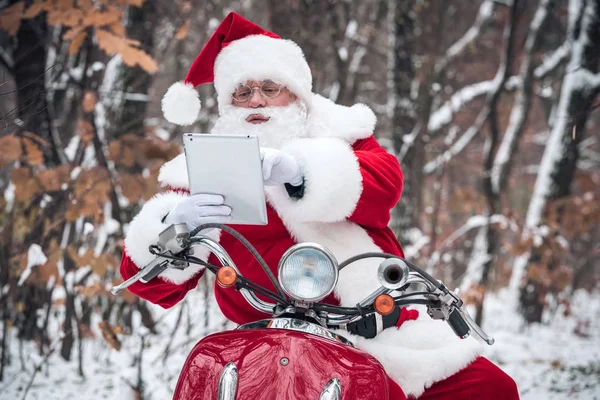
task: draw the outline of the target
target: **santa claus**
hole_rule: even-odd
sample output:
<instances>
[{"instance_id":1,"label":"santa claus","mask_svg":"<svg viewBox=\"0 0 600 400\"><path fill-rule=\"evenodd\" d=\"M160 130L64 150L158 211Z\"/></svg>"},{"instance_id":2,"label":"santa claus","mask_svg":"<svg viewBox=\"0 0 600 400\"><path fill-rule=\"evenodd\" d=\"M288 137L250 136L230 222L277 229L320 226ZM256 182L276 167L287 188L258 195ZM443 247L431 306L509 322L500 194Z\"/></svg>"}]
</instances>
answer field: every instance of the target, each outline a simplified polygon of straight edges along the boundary
<instances>
[{"instance_id":1,"label":"santa claus","mask_svg":"<svg viewBox=\"0 0 600 400\"><path fill-rule=\"evenodd\" d=\"M373 251L403 255L400 245L388 226L390 211L400 198L403 176L397 159L381 147L373 136L376 118L373 112L362 103L347 108L313 93L311 71L300 48L291 40L284 40L232 12L223 21L192 65L184 82L174 83L163 98L163 112L168 121L183 125L194 123L201 108L195 86L214 81L220 116L211 134L257 135L260 143L269 223L265 226L232 226L252 243L274 272L283 253L297 242L317 242L329 248L339 261L357 254ZM481 346L475 339L459 340L444 322L430 320L425 313L403 309L395 328L385 330L373 340L345 334L356 345L378 358L391 378L390 388L395 397L413 396L425 399L457 398L518 399L515 382L480 354ZM149 200L128 227L120 271L125 280L154 259L147 247L156 242L160 232L173 223L186 223L191 229L208 222L228 223L231 211L222 196L211 194L190 195L185 158L182 154L161 167L159 182L171 189ZM137 283L128 288L136 295L167 308L173 306L195 287L204 271L198 265L182 270L168 269L147 284ZM335 291L324 302L353 307L379 286L376 276L378 261L366 259L342 270ZM256 261L237 240L216 230L205 233L220 241L246 277L266 288L275 289ZM215 285L214 292L223 314L233 322L240 324L268 317L250 306L238 292ZM219 264L208 251L200 257L214 264Z\"/></svg>"}]
</instances>

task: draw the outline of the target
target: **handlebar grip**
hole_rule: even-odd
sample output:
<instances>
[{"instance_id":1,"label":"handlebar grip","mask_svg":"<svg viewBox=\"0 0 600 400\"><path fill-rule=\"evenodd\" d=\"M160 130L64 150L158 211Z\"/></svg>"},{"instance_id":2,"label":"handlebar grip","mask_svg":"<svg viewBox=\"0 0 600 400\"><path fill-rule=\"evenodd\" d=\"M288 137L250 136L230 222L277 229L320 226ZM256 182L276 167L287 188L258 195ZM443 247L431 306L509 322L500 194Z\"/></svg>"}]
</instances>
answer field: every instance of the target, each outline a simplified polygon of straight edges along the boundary
<instances>
[{"instance_id":1,"label":"handlebar grip","mask_svg":"<svg viewBox=\"0 0 600 400\"><path fill-rule=\"evenodd\" d=\"M463 339L467 338L470 333L470 328L469 326L457 310L458 309L454 309L450 314L447 322L450 326L456 335Z\"/></svg>"}]
</instances>

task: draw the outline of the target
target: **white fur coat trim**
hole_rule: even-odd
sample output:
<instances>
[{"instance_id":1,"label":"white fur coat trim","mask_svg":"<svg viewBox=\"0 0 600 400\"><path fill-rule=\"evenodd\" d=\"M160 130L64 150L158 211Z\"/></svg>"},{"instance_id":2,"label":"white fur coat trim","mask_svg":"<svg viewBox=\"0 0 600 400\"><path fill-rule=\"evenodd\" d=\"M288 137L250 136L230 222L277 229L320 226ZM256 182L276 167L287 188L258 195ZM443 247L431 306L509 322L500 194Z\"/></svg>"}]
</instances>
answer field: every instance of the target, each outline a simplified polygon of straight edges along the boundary
<instances>
[{"instance_id":1,"label":"white fur coat trim","mask_svg":"<svg viewBox=\"0 0 600 400\"><path fill-rule=\"evenodd\" d=\"M462 340L455 336L450 327L444 322L431 320L424 308L419 310L419 321L406 321L399 330L389 329L373 339L366 339L348 334L346 331L339 333L353 341L357 347L369 353L380 361L390 376L400 385L407 395L418 396L433 383L444 379L461 370L481 354L482 345L474 339ZM297 242L316 242L325 246L334 254L337 260L341 262L357 254L369 252L381 252L380 248L373 242L367 232L358 225L348 221L330 223L314 222L306 222L296 219L296 215L278 207L278 202L274 201L273 188L267 188L267 198L282 219L287 229ZM382 259L373 258L358 261L340 271L340 276L335 292L342 306L354 306L380 286L377 277L377 269Z\"/></svg>"},{"instance_id":2,"label":"white fur coat trim","mask_svg":"<svg viewBox=\"0 0 600 400\"><path fill-rule=\"evenodd\" d=\"M350 107L337 104L332 101L317 94L313 94L313 107L309 113L308 121L313 137L334 137L342 139L352 144L357 140L366 138L372 135L376 125L377 119L374 113L367 105L359 103Z\"/></svg>"},{"instance_id":3,"label":"white fur coat trim","mask_svg":"<svg viewBox=\"0 0 600 400\"><path fill-rule=\"evenodd\" d=\"M182 153L171 160L162 165L159 172L158 179L160 185L164 187L168 186L174 189L180 189L189 190L189 181L185 153Z\"/></svg>"},{"instance_id":4,"label":"white fur coat trim","mask_svg":"<svg viewBox=\"0 0 600 400\"><path fill-rule=\"evenodd\" d=\"M305 187L304 196L300 199L290 198L283 185L269 188L272 203L281 215L299 221L307 221L330 222L344 221L354 210L362 192L362 176L357 158L349 144L343 140L332 138L304 138L294 140L283 146L282 151L292 155L297 161L303 174Z\"/></svg>"},{"instance_id":5,"label":"white fur coat trim","mask_svg":"<svg viewBox=\"0 0 600 400\"><path fill-rule=\"evenodd\" d=\"M358 336L352 335L345 331L338 331L339 334L349 339L358 348L374 356L384 367L389 376L398 383L407 396L418 397L429 387L434 383L445 379L466 367L476 359L483 352L483 345L473 337L461 339L456 336L446 322L431 320L424 309L419 309L419 319L412 321L407 321L398 329L391 328L384 331L373 339L366 339Z\"/></svg>"},{"instance_id":6,"label":"white fur coat trim","mask_svg":"<svg viewBox=\"0 0 600 400\"><path fill-rule=\"evenodd\" d=\"M162 222L163 217L169 213L177 204L187 198L189 195L173 192L158 194L148 201L145 204L140 212L129 225L125 239L125 250L127 254L140 269L155 259L155 256L150 253L148 249L150 245L157 243L159 233L170 226ZM196 265L191 265L184 270L172 269L167 269L158 276L169 283L180 284L190 279L201 271L203 267ZM195 256L207 261L210 253L208 249L200 247L196 250ZM220 230L212 230L206 234L216 240L219 240L220 234Z\"/></svg>"}]
</instances>

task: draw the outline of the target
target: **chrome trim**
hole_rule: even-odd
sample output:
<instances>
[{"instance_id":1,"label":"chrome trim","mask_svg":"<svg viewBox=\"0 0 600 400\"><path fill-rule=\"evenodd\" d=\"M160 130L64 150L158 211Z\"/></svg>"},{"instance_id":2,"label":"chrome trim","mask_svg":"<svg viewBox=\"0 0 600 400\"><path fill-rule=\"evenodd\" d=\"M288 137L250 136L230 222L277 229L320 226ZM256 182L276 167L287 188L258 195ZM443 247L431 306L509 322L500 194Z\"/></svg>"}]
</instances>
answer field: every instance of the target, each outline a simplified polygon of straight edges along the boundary
<instances>
[{"instance_id":1,"label":"chrome trim","mask_svg":"<svg viewBox=\"0 0 600 400\"><path fill-rule=\"evenodd\" d=\"M280 329L301 332L314 335L346 345L354 347L352 343L342 336L336 334L321 326L305 321L293 318L278 318L274 319L265 319L238 326L238 330L270 329Z\"/></svg>"},{"instance_id":2,"label":"chrome trim","mask_svg":"<svg viewBox=\"0 0 600 400\"><path fill-rule=\"evenodd\" d=\"M219 379L217 399L220 400L235 400L238 384L238 370L233 362L229 362L223 369Z\"/></svg>"},{"instance_id":3,"label":"chrome trim","mask_svg":"<svg viewBox=\"0 0 600 400\"><path fill-rule=\"evenodd\" d=\"M472 318L467 311L467 310L462 307L457 307L456 310L463 318L470 327L474 330L477 335L489 345L493 345L495 342L494 338L486 334Z\"/></svg>"},{"instance_id":4,"label":"chrome trim","mask_svg":"<svg viewBox=\"0 0 600 400\"><path fill-rule=\"evenodd\" d=\"M424 285L429 292L436 292L438 289L435 285L428 280L424 278L419 274L416 272L410 272L405 284L409 284L418 283Z\"/></svg>"},{"instance_id":5,"label":"chrome trim","mask_svg":"<svg viewBox=\"0 0 600 400\"><path fill-rule=\"evenodd\" d=\"M377 271L377 277L380 284L384 287L391 290L397 290L405 285L410 273L408 265L402 260L397 258L391 258L387 259L380 264ZM387 279L387 274L392 270L396 270L400 275L400 280L397 282L392 282Z\"/></svg>"},{"instance_id":6,"label":"chrome trim","mask_svg":"<svg viewBox=\"0 0 600 400\"><path fill-rule=\"evenodd\" d=\"M381 286L369 295L363 300L359 303L360 307L363 308L369 306L371 306L377 297L382 294L387 294L392 292L393 291L382 286Z\"/></svg>"},{"instance_id":7,"label":"chrome trim","mask_svg":"<svg viewBox=\"0 0 600 400\"><path fill-rule=\"evenodd\" d=\"M337 400L341 399L341 381L337 378L332 378L325 386L318 400Z\"/></svg>"},{"instance_id":8,"label":"chrome trim","mask_svg":"<svg viewBox=\"0 0 600 400\"><path fill-rule=\"evenodd\" d=\"M231 258L221 245L209 237L200 235L195 237L195 243L199 244L208 248L219 260L220 264L231 266L239 276L243 276ZM272 315L274 311L275 304L266 302L260 299L252 292L245 288L241 288L240 292L247 301L256 309L265 313Z\"/></svg>"},{"instance_id":9,"label":"chrome trim","mask_svg":"<svg viewBox=\"0 0 600 400\"><path fill-rule=\"evenodd\" d=\"M333 291L337 284L339 277L339 272L337 260L331 251L324 246L317 243L309 242L302 243L299 243L289 248L282 256L278 265L278 280L286 294L296 300L310 303L318 301L326 297ZM281 278L281 272L287 260L291 256L297 251L304 249L313 249L321 252L328 258L332 265L335 276L333 284L327 292L318 297L306 299L300 298L291 293L286 288Z\"/></svg>"}]
</instances>

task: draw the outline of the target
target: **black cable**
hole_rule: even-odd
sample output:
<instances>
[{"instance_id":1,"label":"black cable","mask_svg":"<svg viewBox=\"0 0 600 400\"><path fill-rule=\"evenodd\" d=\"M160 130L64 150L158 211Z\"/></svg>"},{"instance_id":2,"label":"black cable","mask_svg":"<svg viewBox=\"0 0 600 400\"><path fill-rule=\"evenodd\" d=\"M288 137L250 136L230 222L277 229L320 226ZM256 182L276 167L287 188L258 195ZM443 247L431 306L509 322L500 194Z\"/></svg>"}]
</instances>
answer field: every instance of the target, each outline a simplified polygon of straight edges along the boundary
<instances>
[{"instance_id":1,"label":"black cable","mask_svg":"<svg viewBox=\"0 0 600 400\"><path fill-rule=\"evenodd\" d=\"M155 255L168 259L177 261L186 262L203 266L215 274L222 267L211 264L194 256L180 257L165 253L156 252L155 250L158 246L151 246L150 252ZM289 305L288 301L282 298L275 293L253 282L238 274L237 277L239 282L245 287L250 288L258 293L275 301L286 306Z\"/></svg>"},{"instance_id":2,"label":"black cable","mask_svg":"<svg viewBox=\"0 0 600 400\"><path fill-rule=\"evenodd\" d=\"M356 261L367 258L383 258L387 259L392 258L397 258L405 262L409 267L411 269L417 272L433 284L434 284L436 288L440 288L441 283L419 267L413 264L407 260L397 255L386 253L370 252L351 257L339 264L338 269L341 270L350 264Z\"/></svg>"},{"instance_id":3,"label":"black cable","mask_svg":"<svg viewBox=\"0 0 600 400\"><path fill-rule=\"evenodd\" d=\"M343 307L332 305L315 303L312 308L316 311L324 311L338 314L343 315L362 315L360 310L356 307ZM433 302L437 300L433 298L431 299L410 299L413 297L418 296L422 296L431 295L431 292L414 292L409 294L400 296L393 299L398 304L404 302L409 302L408 305L412 301L427 300L425 301ZM362 307L362 313L367 314L375 312L373 305L366 307Z\"/></svg>"},{"instance_id":4,"label":"black cable","mask_svg":"<svg viewBox=\"0 0 600 400\"><path fill-rule=\"evenodd\" d=\"M278 293L283 298L287 298L279 283L262 257L250 242L237 231L229 226L217 223L209 223L197 227L190 232L190 238L192 238L201 231L206 229L213 228L224 230L240 241L255 258L268 276Z\"/></svg>"},{"instance_id":5,"label":"black cable","mask_svg":"<svg viewBox=\"0 0 600 400\"><path fill-rule=\"evenodd\" d=\"M239 274L237 276L239 282L242 286L250 289L268 298L286 306L290 304L288 302L286 299L282 298L268 289L263 287L260 285L251 281ZM221 267L211 264L207 262L196 257L190 256L186 256L186 258L182 258L179 260L190 262L201 265L205 267L215 274ZM166 257L169 258L174 258L172 257Z\"/></svg>"}]
</instances>

